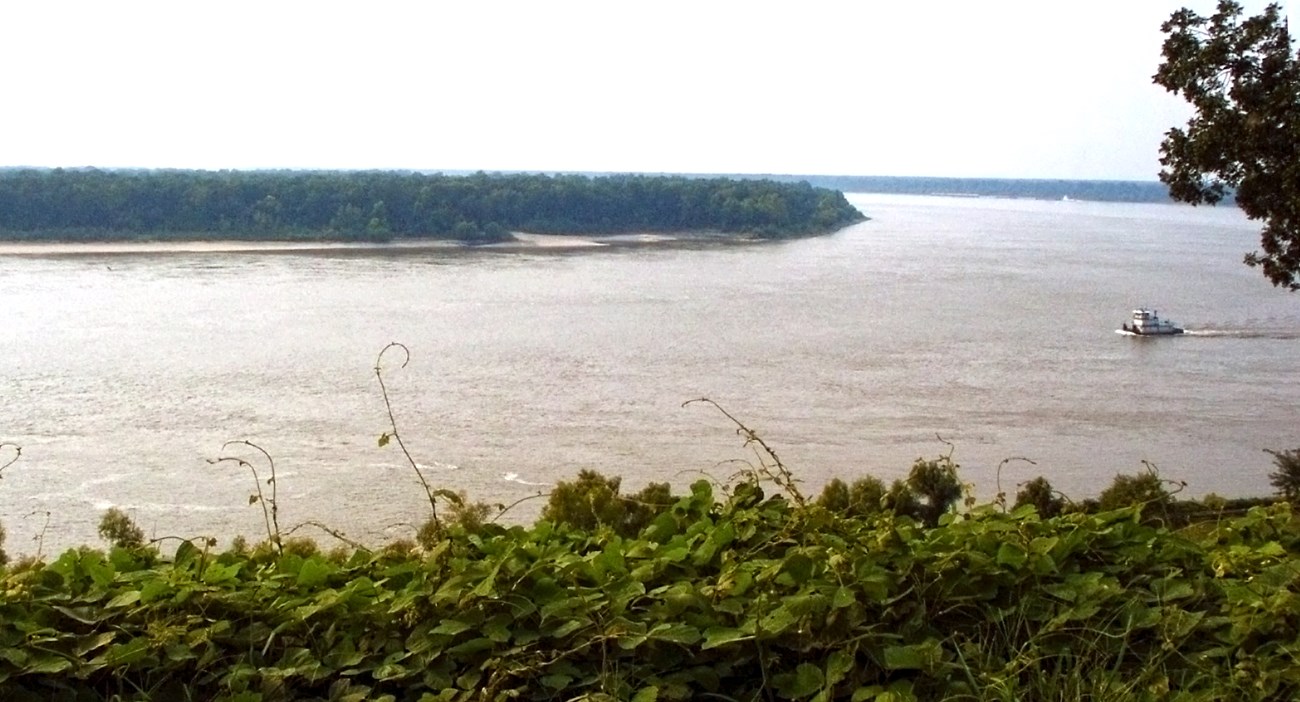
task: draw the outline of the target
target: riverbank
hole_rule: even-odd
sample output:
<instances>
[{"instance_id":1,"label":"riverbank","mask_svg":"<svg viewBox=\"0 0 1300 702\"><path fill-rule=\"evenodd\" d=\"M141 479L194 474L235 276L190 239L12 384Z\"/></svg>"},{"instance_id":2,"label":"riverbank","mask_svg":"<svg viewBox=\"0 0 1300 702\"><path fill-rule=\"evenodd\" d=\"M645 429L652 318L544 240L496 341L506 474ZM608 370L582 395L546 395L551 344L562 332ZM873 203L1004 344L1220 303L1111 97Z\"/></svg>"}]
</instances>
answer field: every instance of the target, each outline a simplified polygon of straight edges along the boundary
<instances>
[{"instance_id":1,"label":"riverbank","mask_svg":"<svg viewBox=\"0 0 1300 702\"><path fill-rule=\"evenodd\" d=\"M200 238L162 241L154 240L110 241L0 242L0 256L46 256L193 253L275 253L296 252L303 253L345 251L401 251L474 250L503 251L576 249L660 245L685 242L749 242L755 239L713 232L639 233L604 235L566 235L511 232L509 240L484 244L438 238L412 238L379 243L319 240L301 241L272 241Z\"/></svg>"}]
</instances>

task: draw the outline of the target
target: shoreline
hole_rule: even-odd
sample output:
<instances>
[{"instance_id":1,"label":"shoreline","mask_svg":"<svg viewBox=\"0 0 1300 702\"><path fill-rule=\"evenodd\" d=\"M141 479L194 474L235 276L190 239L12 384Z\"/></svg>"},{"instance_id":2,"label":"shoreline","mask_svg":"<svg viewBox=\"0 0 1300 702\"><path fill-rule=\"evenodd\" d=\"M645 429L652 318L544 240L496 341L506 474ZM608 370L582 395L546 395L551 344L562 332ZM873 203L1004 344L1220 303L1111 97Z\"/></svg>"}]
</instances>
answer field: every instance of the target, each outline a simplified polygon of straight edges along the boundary
<instances>
[{"instance_id":1,"label":"shoreline","mask_svg":"<svg viewBox=\"0 0 1300 702\"><path fill-rule=\"evenodd\" d=\"M742 243L762 240L744 236L730 236L714 232L641 233L598 235L539 234L524 232L510 232L514 240L480 244L475 244L460 240L427 237L398 239L387 242L242 240L230 239L125 240L115 241L0 241L0 256L85 255L189 253L302 253L348 251L465 251L482 250L504 252L534 250L561 250L653 245L686 242L709 242Z\"/></svg>"}]
</instances>

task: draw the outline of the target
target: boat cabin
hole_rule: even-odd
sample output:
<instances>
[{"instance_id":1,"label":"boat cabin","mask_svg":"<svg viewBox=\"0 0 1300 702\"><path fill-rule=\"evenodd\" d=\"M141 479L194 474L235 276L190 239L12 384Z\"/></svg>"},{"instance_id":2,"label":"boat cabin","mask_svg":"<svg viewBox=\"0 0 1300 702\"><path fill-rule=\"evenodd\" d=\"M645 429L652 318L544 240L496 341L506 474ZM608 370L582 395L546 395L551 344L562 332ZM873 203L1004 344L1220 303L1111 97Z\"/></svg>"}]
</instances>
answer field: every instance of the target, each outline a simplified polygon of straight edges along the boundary
<instances>
[{"instance_id":1,"label":"boat cabin","mask_svg":"<svg viewBox=\"0 0 1300 702\"><path fill-rule=\"evenodd\" d=\"M1140 335L1159 335L1182 334L1184 330L1171 321L1159 319L1157 310L1142 308L1132 310L1131 324L1124 324L1122 331Z\"/></svg>"}]
</instances>

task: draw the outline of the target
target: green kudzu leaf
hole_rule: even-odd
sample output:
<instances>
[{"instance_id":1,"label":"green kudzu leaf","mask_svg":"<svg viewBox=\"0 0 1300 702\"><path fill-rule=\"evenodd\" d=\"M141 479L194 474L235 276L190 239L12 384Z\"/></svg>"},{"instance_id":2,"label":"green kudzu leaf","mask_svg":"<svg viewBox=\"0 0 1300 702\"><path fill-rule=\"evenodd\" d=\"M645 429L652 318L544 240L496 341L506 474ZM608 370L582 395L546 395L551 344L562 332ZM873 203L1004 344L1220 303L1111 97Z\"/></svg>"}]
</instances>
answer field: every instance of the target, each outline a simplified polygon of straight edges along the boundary
<instances>
[{"instance_id":1,"label":"green kudzu leaf","mask_svg":"<svg viewBox=\"0 0 1300 702\"><path fill-rule=\"evenodd\" d=\"M143 637L139 637L125 643L114 645L109 648L106 655L106 661L110 666L129 665L144 658L149 651L149 641Z\"/></svg>"},{"instance_id":2,"label":"green kudzu leaf","mask_svg":"<svg viewBox=\"0 0 1300 702\"><path fill-rule=\"evenodd\" d=\"M1025 563L1027 556L1026 552L1016 545L1005 541L998 549L996 557L996 562L1000 565L1005 565L1015 568L1019 568Z\"/></svg>"},{"instance_id":3,"label":"green kudzu leaf","mask_svg":"<svg viewBox=\"0 0 1300 702\"><path fill-rule=\"evenodd\" d=\"M375 670L373 675L376 680L393 680L404 677L408 675L408 671L405 667L392 663L388 663L379 665Z\"/></svg>"},{"instance_id":4,"label":"green kudzu leaf","mask_svg":"<svg viewBox=\"0 0 1300 702\"><path fill-rule=\"evenodd\" d=\"M1031 552L1038 554L1048 554L1061 540L1057 537L1036 537L1031 542L1029 548Z\"/></svg>"},{"instance_id":5,"label":"green kudzu leaf","mask_svg":"<svg viewBox=\"0 0 1300 702\"><path fill-rule=\"evenodd\" d=\"M759 624L759 628L765 633L778 634L784 631L797 622L799 617L784 604L775 609L767 615L763 617Z\"/></svg>"},{"instance_id":6,"label":"green kudzu leaf","mask_svg":"<svg viewBox=\"0 0 1300 702\"><path fill-rule=\"evenodd\" d=\"M1163 627L1166 637L1177 640L1189 635L1205 618L1205 612L1188 612L1178 609L1171 609L1165 613Z\"/></svg>"},{"instance_id":7,"label":"green kudzu leaf","mask_svg":"<svg viewBox=\"0 0 1300 702\"><path fill-rule=\"evenodd\" d=\"M884 659L885 667L892 670L909 669L922 669L922 658L919 652L913 646L887 646L884 651Z\"/></svg>"},{"instance_id":8,"label":"green kudzu leaf","mask_svg":"<svg viewBox=\"0 0 1300 702\"><path fill-rule=\"evenodd\" d=\"M18 667L24 666L30 657L26 651L20 648L12 647L0 648L0 661L6 661Z\"/></svg>"},{"instance_id":9,"label":"green kudzu leaf","mask_svg":"<svg viewBox=\"0 0 1300 702\"><path fill-rule=\"evenodd\" d=\"M811 578L815 568L813 560L807 555L800 553L796 553L787 557L782 566L782 577L778 577L778 582L784 582L788 580L791 584L800 585L805 583Z\"/></svg>"},{"instance_id":10,"label":"green kudzu leaf","mask_svg":"<svg viewBox=\"0 0 1300 702\"><path fill-rule=\"evenodd\" d=\"M386 446L390 442L391 435L387 433L382 433L378 440L378 446L382 448Z\"/></svg>"},{"instance_id":11,"label":"green kudzu leaf","mask_svg":"<svg viewBox=\"0 0 1300 702\"><path fill-rule=\"evenodd\" d=\"M173 557L173 562L175 567L180 567L198 558L202 555L198 548L189 540L185 540L180 543Z\"/></svg>"},{"instance_id":12,"label":"green kudzu leaf","mask_svg":"<svg viewBox=\"0 0 1300 702\"><path fill-rule=\"evenodd\" d=\"M735 536L733 527L728 521L714 527L701 545L696 549L693 562L697 567L705 565L710 562L718 551L731 543Z\"/></svg>"},{"instance_id":13,"label":"green kudzu leaf","mask_svg":"<svg viewBox=\"0 0 1300 702\"><path fill-rule=\"evenodd\" d=\"M753 639L753 635L740 629L721 627L711 627L704 632L705 640L701 647L705 650L744 640Z\"/></svg>"},{"instance_id":14,"label":"green kudzu leaf","mask_svg":"<svg viewBox=\"0 0 1300 702\"><path fill-rule=\"evenodd\" d=\"M482 673L476 670L472 670L466 672L458 677L456 681L457 686L462 690L472 690L478 687L482 678Z\"/></svg>"},{"instance_id":15,"label":"green kudzu leaf","mask_svg":"<svg viewBox=\"0 0 1300 702\"><path fill-rule=\"evenodd\" d=\"M260 498L255 494L250 494L248 498L248 505L252 505L258 502Z\"/></svg>"},{"instance_id":16,"label":"green kudzu leaf","mask_svg":"<svg viewBox=\"0 0 1300 702\"><path fill-rule=\"evenodd\" d=\"M566 620L547 635L553 638L563 638L590 624L590 620L583 618Z\"/></svg>"},{"instance_id":17,"label":"green kudzu leaf","mask_svg":"<svg viewBox=\"0 0 1300 702\"><path fill-rule=\"evenodd\" d=\"M568 686L573 679L572 676L561 674L554 674L541 677L542 684L547 687L556 690L560 690Z\"/></svg>"},{"instance_id":18,"label":"green kudzu leaf","mask_svg":"<svg viewBox=\"0 0 1300 702\"><path fill-rule=\"evenodd\" d=\"M119 594L110 600L105 606L110 609L129 606L134 604L141 599L141 591L131 590Z\"/></svg>"},{"instance_id":19,"label":"green kudzu leaf","mask_svg":"<svg viewBox=\"0 0 1300 702\"><path fill-rule=\"evenodd\" d=\"M204 572L202 578L205 583L215 585L235 581L241 568L241 563L236 562L229 565L223 565L216 563L209 565Z\"/></svg>"},{"instance_id":20,"label":"green kudzu leaf","mask_svg":"<svg viewBox=\"0 0 1300 702\"><path fill-rule=\"evenodd\" d=\"M304 561L298 573L297 583L300 587L309 588L314 588L324 583L335 570L334 566L319 557L313 557Z\"/></svg>"},{"instance_id":21,"label":"green kudzu leaf","mask_svg":"<svg viewBox=\"0 0 1300 702\"><path fill-rule=\"evenodd\" d=\"M166 646L165 651L168 661L175 662L179 662L192 660L196 658L194 649L189 646L180 644L173 644Z\"/></svg>"},{"instance_id":22,"label":"green kudzu leaf","mask_svg":"<svg viewBox=\"0 0 1300 702\"><path fill-rule=\"evenodd\" d=\"M476 638L451 648L447 649L447 653L454 655L460 655L476 653L482 651L489 650L493 647L494 643L491 639L485 638Z\"/></svg>"},{"instance_id":23,"label":"green kudzu leaf","mask_svg":"<svg viewBox=\"0 0 1300 702\"><path fill-rule=\"evenodd\" d=\"M78 638L73 650L77 655L83 657L88 653L98 649L113 641L115 634L112 632L100 632L102 633L88 635Z\"/></svg>"},{"instance_id":24,"label":"green kudzu leaf","mask_svg":"<svg viewBox=\"0 0 1300 702\"><path fill-rule=\"evenodd\" d=\"M111 563L105 559L103 555L97 552L87 552L80 558L80 566L91 578L94 583L101 587L106 587L113 582L116 572Z\"/></svg>"},{"instance_id":25,"label":"green kudzu leaf","mask_svg":"<svg viewBox=\"0 0 1300 702\"><path fill-rule=\"evenodd\" d=\"M808 697L822 688L825 682L822 671L816 666L809 663L800 663L793 673L780 674L773 677L773 682L779 694L783 697L790 699L799 699Z\"/></svg>"},{"instance_id":26,"label":"green kudzu leaf","mask_svg":"<svg viewBox=\"0 0 1300 702\"><path fill-rule=\"evenodd\" d=\"M25 667L23 672L27 674L43 674L47 675L63 673L72 667L72 662L64 657L50 655L40 658Z\"/></svg>"},{"instance_id":27,"label":"green kudzu leaf","mask_svg":"<svg viewBox=\"0 0 1300 702\"><path fill-rule=\"evenodd\" d=\"M510 615L502 613L495 616L482 624L480 628L481 633L488 638L497 643L503 643L509 640L511 635L510 625L514 623L514 619Z\"/></svg>"},{"instance_id":28,"label":"green kudzu leaf","mask_svg":"<svg viewBox=\"0 0 1300 702\"><path fill-rule=\"evenodd\" d=\"M827 660L825 676L827 688L832 687L841 680L854 668L854 655L853 651L840 648L831 653Z\"/></svg>"},{"instance_id":29,"label":"green kudzu leaf","mask_svg":"<svg viewBox=\"0 0 1300 702\"><path fill-rule=\"evenodd\" d=\"M443 620L443 621L429 633L433 635L444 635L453 636L473 628L471 624L460 620L452 619Z\"/></svg>"},{"instance_id":30,"label":"green kudzu leaf","mask_svg":"<svg viewBox=\"0 0 1300 702\"><path fill-rule=\"evenodd\" d=\"M884 691L882 687L878 685L872 685L858 688L853 694L850 702L866 702L872 700L878 700Z\"/></svg>"},{"instance_id":31,"label":"green kudzu leaf","mask_svg":"<svg viewBox=\"0 0 1300 702\"><path fill-rule=\"evenodd\" d=\"M161 580L153 580L143 585L139 592L140 603L148 604L168 595L172 589L171 583Z\"/></svg>"},{"instance_id":32,"label":"green kudzu leaf","mask_svg":"<svg viewBox=\"0 0 1300 702\"><path fill-rule=\"evenodd\" d=\"M1286 550L1282 545L1275 541L1270 541L1257 547L1256 551L1259 557L1274 558L1283 558L1286 554Z\"/></svg>"},{"instance_id":33,"label":"green kudzu leaf","mask_svg":"<svg viewBox=\"0 0 1300 702\"><path fill-rule=\"evenodd\" d=\"M1166 601L1189 598L1197 593L1191 583L1185 580L1171 577L1153 581L1150 586L1154 594L1162 601Z\"/></svg>"},{"instance_id":34,"label":"green kudzu leaf","mask_svg":"<svg viewBox=\"0 0 1300 702\"><path fill-rule=\"evenodd\" d=\"M683 624L671 624L663 623L649 631L647 638L671 642L691 646L700 640L701 634L697 628Z\"/></svg>"},{"instance_id":35,"label":"green kudzu leaf","mask_svg":"<svg viewBox=\"0 0 1300 702\"><path fill-rule=\"evenodd\" d=\"M93 625L99 623L105 616L88 607L78 607L54 606L53 609L83 624Z\"/></svg>"},{"instance_id":36,"label":"green kudzu leaf","mask_svg":"<svg viewBox=\"0 0 1300 702\"><path fill-rule=\"evenodd\" d=\"M942 657L942 649L938 641L930 640L923 643L904 646L886 646L884 652L884 661L886 669L895 670L932 670L940 661Z\"/></svg>"}]
</instances>

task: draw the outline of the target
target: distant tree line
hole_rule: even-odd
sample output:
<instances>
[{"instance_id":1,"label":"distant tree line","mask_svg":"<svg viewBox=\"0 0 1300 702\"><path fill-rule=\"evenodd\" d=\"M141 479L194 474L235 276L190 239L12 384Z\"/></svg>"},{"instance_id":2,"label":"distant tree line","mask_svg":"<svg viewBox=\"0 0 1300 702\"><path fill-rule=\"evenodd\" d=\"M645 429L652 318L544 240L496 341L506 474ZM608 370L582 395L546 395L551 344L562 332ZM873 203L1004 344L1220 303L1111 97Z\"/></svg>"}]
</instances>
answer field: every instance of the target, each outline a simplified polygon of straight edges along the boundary
<instances>
[{"instance_id":1,"label":"distant tree line","mask_svg":"<svg viewBox=\"0 0 1300 702\"><path fill-rule=\"evenodd\" d=\"M1173 202L1167 185L1156 181L1084 180L1054 179L1006 179L938 177L838 176L810 176L806 180L813 185L853 193L879 193L921 195L982 197L1022 199L1059 200L1065 199L1110 202L1141 202L1164 203ZM791 176L766 176L778 181L786 181Z\"/></svg>"},{"instance_id":2,"label":"distant tree line","mask_svg":"<svg viewBox=\"0 0 1300 702\"><path fill-rule=\"evenodd\" d=\"M807 183L815 187L832 189L846 193L872 193L941 196L983 197L1008 199L1071 200L1104 202L1175 203L1167 185L1159 181L1006 178L789 174L738 174L718 173L689 176L697 178L719 178L733 180L767 180L783 183ZM1233 204L1234 192L1230 189L1225 192L1224 204ZM593 176L610 175L603 173L586 173Z\"/></svg>"},{"instance_id":3,"label":"distant tree line","mask_svg":"<svg viewBox=\"0 0 1300 702\"><path fill-rule=\"evenodd\" d=\"M215 238L266 240L321 239L380 242L411 237L445 238L482 243L508 239L511 230L545 234L599 234L705 231L773 238L825 233L865 219L839 192L802 183L671 176L618 175L593 177L575 175L485 174L458 176L405 172L199 171L25 169L0 171L0 240L202 239Z\"/></svg>"}]
</instances>

